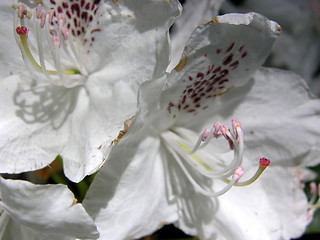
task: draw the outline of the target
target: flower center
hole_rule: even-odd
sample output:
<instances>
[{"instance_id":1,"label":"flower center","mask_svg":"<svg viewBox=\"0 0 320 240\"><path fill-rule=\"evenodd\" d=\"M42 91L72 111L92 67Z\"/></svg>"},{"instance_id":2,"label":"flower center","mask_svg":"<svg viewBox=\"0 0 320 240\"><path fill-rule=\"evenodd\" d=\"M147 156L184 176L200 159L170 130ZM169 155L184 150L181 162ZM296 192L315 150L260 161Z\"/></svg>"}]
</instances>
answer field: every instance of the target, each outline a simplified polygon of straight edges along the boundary
<instances>
[{"instance_id":1,"label":"flower center","mask_svg":"<svg viewBox=\"0 0 320 240\"><path fill-rule=\"evenodd\" d=\"M194 134L190 131L185 129L176 129L161 134L164 143L169 151L174 157L185 175L197 191L207 196L216 197L221 195L228 191L233 186L246 186L254 182L262 173L271 162L265 158L261 158L259 162L259 167L255 174L248 180L243 182L238 182L244 172L242 167L244 146L243 132L239 121L233 118L232 123L232 133L226 125L222 126L219 122L215 123L211 130L205 129L199 137L193 148L187 139ZM205 148L212 139L223 137L227 140L229 149L233 152L233 159L227 164L221 159L221 155L209 149ZM201 186L201 183L208 183L205 179L214 180L220 180L226 184L221 190L215 191L210 187Z\"/></svg>"},{"instance_id":2,"label":"flower center","mask_svg":"<svg viewBox=\"0 0 320 240\"><path fill-rule=\"evenodd\" d=\"M56 13L54 9L50 9L47 13L42 11L42 5L38 4L33 11L28 9L26 5L22 4L12 6L17 10L14 22L14 28L16 31L15 38L20 49L27 68L33 77L38 80L48 82L55 85L64 86L68 88L83 84L85 81L88 74L72 40L69 36L69 32L66 26L66 18L64 13Z\"/></svg>"}]
</instances>

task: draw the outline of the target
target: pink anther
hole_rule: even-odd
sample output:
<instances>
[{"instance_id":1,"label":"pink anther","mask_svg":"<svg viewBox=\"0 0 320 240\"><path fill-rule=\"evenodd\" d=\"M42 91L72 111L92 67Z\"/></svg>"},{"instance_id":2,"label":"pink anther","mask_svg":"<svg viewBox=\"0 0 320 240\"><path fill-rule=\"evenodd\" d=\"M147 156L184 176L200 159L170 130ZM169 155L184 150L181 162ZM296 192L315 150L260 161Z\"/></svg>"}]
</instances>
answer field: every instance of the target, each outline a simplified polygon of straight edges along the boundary
<instances>
[{"instance_id":1,"label":"pink anther","mask_svg":"<svg viewBox=\"0 0 320 240\"><path fill-rule=\"evenodd\" d=\"M61 44L60 36L56 35L52 36L52 42L54 49L57 45L60 49L60 42Z\"/></svg>"},{"instance_id":2,"label":"pink anther","mask_svg":"<svg viewBox=\"0 0 320 240\"><path fill-rule=\"evenodd\" d=\"M48 12L48 20L51 25L52 25L53 21L52 22L53 18L55 12L54 9L50 9Z\"/></svg>"},{"instance_id":3,"label":"pink anther","mask_svg":"<svg viewBox=\"0 0 320 240\"><path fill-rule=\"evenodd\" d=\"M41 18L42 10L42 6L43 5L39 4L38 5L36 8L36 18L39 19Z\"/></svg>"},{"instance_id":4,"label":"pink anther","mask_svg":"<svg viewBox=\"0 0 320 240\"><path fill-rule=\"evenodd\" d=\"M237 142L239 142L239 137L238 132L239 130L242 134L243 135L241 124L236 118L233 118L232 121L232 125L233 131L236 137Z\"/></svg>"},{"instance_id":5,"label":"pink anther","mask_svg":"<svg viewBox=\"0 0 320 240\"><path fill-rule=\"evenodd\" d=\"M57 22L59 27L60 25L60 27L65 25L66 21L65 14L61 13L59 13L57 17L58 21Z\"/></svg>"},{"instance_id":6,"label":"pink anther","mask_svg":"<svg viewBox=\"0 0 320 240\"><path fill-rule=\"evenodd\" d=\"M46 13L42 12L40 16L40 27L43 28L45 24L46 18Z\"/></svg>"},{"instance_id":7,"label":"pink anther","mask_svg":"<svg viewBox=\"0 0 320 240\"><path fill-rule=\"evenodd\" d=\"M20 4L18 8L18 17L20 18L24 18L27 14L27 9L25 5L24 4Z\"/></svg>"},{"instance_id":8,"label":"pink anther","mask_svg":"<svg viewBox=\"0 0 320 240\"><path fill-rule=\"evenodd\" d=\"M220 130L222 126L220 122L216 122L214 125L214 127L215 129L213 134L215 138L217 138L221 136L222 135Z\"/></svg>"},{"instance_id":9,"label":"pink anther","mask_svg":"<svg viewBox=\"0 0 320 240\"><path fill-rule=\"evenodd\" d=\"M205 141L208 137L210 133L210 131L206 128L203 133L202 136L202 141Z\"/></svg>"},{"instance_id":10,"label":"pink anther","mask_svg":"<svg viewBox=\"0 0 320 240\"><path fill-rule=\"evenodd\" d=\"M235 171L233 175L233 177L236 177L236 182L238 182L241 177L242 177L244 172L242 167L240 165Z\"/></svg>"},{"instance_id":11,"label":"pink anther","mask_svg":"<svg viewBox=\"0 0 320 240\"><path fill-rule=\"evenodd\" d=\"M315 194L317 189L316 183L315 182L311 182L310 185L310 192L311 194Z\"/></svg>"},{"instance_id":12,"label":"pink anther","mask_svg":"<svg viewBox=\"0 0 320 240\"><path fill-rule=\"evenodd\" d=\"M57 33L54 27L50 27L50 33L52 36L56 36L57 34Z\"/></svg>"},{"instance_id":13,"label":"pink anther","mask_svg":"<svg viewBox=\"0 0 320 240\"><path fill-rule=\"evenodd\" d=\"M68 29L64 26L62 26L60 30L62 35L65 41L66 40L68 39Z\"/></svg>"}]
</instances>

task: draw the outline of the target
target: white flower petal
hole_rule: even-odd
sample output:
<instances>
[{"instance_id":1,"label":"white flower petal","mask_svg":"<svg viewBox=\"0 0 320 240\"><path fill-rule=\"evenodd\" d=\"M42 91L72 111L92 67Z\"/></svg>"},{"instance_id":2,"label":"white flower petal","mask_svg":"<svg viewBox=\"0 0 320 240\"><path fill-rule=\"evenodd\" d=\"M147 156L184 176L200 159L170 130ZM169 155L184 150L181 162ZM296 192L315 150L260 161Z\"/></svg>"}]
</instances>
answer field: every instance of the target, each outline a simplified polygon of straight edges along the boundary
<instances>
[{"instance_id":1,"label":"white flower petal","mask_svg":"<svg viewBox=\"0 0 320 240\"><path fill-rule=\"evenodd\" d=\"M307 200L305 195L299 187L299 183L290 170L279 167L270 167L256 182L249 186L241 187L234 187L227 193L218 198L219 204L213 220L210 224L205 224L203 232L197 231L203 239L209 239L216 234L217 239L265 239L290 239L299 237L304 231L307 224ZM198 222L195 222L196 227Z\"/></svg>"},{"instance_id":2,"label":"white flower petal","mask_svg":"<svg viewBox=\"0 0 320 240\"><path fill-rule=\"evenodd\" d=\"M90 216L92 216L96 223L102 239L109 240L138 238L151 233L168 222L174 222L177 218L176 207L174 203L170 203L168 193L166 190L166 182L163 162L159 151L160 145L160 141L153 137L144 136L144 140L137 135L133 134L131 139L126 135L112 151L107 164L100 170L90 188L83 203Z\"/></svg>"},{"instance_id":3,"label":"white flower petal","mask_svg":"<svg viewBox=\"0 0 320 240\"><path fill-rule=\"evenodd\" d=\"M221 98L220 106L217 104L215 109L220 113L210 121L230 121L232 117L236 117L242 124L245 135L245 154L251 158L258 159L263 156L269 158L273 164L290 165L297 165L302 163L305 165L312 165L317 164L320 151L320 131L319 129L320 101L312 96L305 83L300 77L291 72L284 71L273 69L262 68L253 75L253 80L243 87L238 89L233 89Z\"/></svg>"},{"instance_id":4,"label":"white flower petal","mask_svg":"<svg viewBox=\"0 0 320 240\"><path fill-rule=\"evenodd\" d=\"M60 152L69 135L65 125L61 126L61 122L65 121L70 112L71 103L69 103L71 97L66 89L61 93L60 87L48 86L40 86L30 90L25 90L19 83L21 80L19 76L15 75L1 79L0 94L1 92L1 103L0 118L1 122L0 129L1 136L0 141L1 149L0 154L1 162L0 173L18 173L38 169L46 166L55 159Z\"/></svg>"},{"instance_id":5,"label":"white flower petal","mask_svg":"<svg viewBox=\"0 0 320 240\"><path fill-rule=\"evenodd\" d=\"M182 15L177 19L171 32L170 31L171 45L171 60L167 70L169 73L177 65L180 59L186 43L191 34L198 25L202 24L211 20L217 15L221 5L224 0L189 0L184 3L183 8Z\"/></svg>"},{"instance_id":6,"label":"white flower petal","mask_svg":"<svg viewBox=\"0 0 320 240\"><path fill-rule=\"evenodd\" d=\"M317 6L318 1L290 0L284 0L280 1L274 0L267 1L259 0L246 0L241 3L240 6L236 6L227 1L222 6L222 11L227 12L241 12L256 11L278 22L283 28L284 32L275 43L268 62L269 65L292 70L302 76L307 81L311 80L317 72L320 62L320 58L319 54L320 49L319 36L319 10Z\"/></svg>"},{"instance_id":7,"label":"white flower petal","mask_svg":"<svg viewBox=\"0 0 320 240\"><path fill-rule=\"evenodd\" d=\"M49 236L56 236L56 238L67 236L81 238L92 238L97 239L99 235L94 224L83 208L81 204L75 204L73 194L63 185L35 185L25 181L0 179L1 187L0 187L1 198L0 207L15 221L34 232Z\"/></svg>"},{"instance_id":8,"label":"white flower petal","mask_svg":"<svg viewBox=\"0 0 320 240\"><path fill-rule=\"evenodd\" d=\"M245 84L254 71L263 63L268 54L274 40L280 32L280 26L273 22L256 13L250 13L248 14L229 14L222 16L218 16L215 20L197 28L189 40L180 64L169 74L167 83L170 87L163 93L161 104L168 112L171 117L176 119L176 123L181 125L191 123L195 118L200 119L211 113L213 101L218 96L222 95L231 88Z\"/></svg>"}]
</instances>

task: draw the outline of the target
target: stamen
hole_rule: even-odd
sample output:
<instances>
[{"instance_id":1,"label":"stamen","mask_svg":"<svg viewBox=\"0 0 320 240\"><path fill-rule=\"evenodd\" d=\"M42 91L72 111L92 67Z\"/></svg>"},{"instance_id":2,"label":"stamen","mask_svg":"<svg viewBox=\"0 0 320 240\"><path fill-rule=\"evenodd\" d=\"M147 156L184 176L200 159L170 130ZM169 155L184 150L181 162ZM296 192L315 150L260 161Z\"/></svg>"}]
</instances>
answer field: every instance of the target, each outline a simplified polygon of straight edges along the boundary
<instances>
[{"instance_id":1,"label":"stamen","mask_svg":"<svg viewBox=\"0 0 320 240\"><path fill-rule=\"evenodd\" d=\"M39 72L44 74L45 78L42 77L41 80L45 79L51 83L57 85L62 85L66 87L71 87L83 83L81 76L85 76L88 74L80 60L80 59L72 40L68 36L68 29L66 26L66 16L61 13L55 13L55 9L50 9L47 13L42 11L42 4L28 4L33 7L34 11L31 13L24 4L20 4L16 7L17 11L14 24L16 31L19 37L15 37L20 48L25 62L31 73L36 77L38 77L34 72L34 68ZM25 16L31 16L33 12L32 24L33 22L34 27L27 27L26 23L30 24L25 20ZM69 70L65 70L61 64L65 63L65 62L69 63L66 68L69 69L73 62L76 69ZM45 64L51 64L55 68L52 70L47 70ZM65 79L67 74L68 75L76 76L67 81ZM35 61L34 54L38 54L39 58L39 61ZM30 39L36 39L35 47ZM69 53L68 48L72 51L73 55L72 58ZM31 34L29 39L28 35L29 30ZM49 76L59 76L52 78ZM20 25L18 22L20 19Z\"/></svg>"},{"instance_id":2,"label":"stamen","mask_svg":"<svg viewBox=\"0 0 320 240\"><path fill-rule=\"evenodd\" d=\"M20 4L18 8L18 17L20 18L24 18L27 14L27 10L25 5L24 4Z\"/></svg>"},{"instance_id":3,"label":"stamen","mask_svg":"<svg viewBox=\"0 0 320 240\"><path fill-rule=\"evenodd\" d=\"M227 126L223 126L218 122L214 124L211 130L205 129L199 137L194 147L189 147L188 141L183 140L183 136L187 136L192 132L182 128L175 128L174 131L169 131L161 134L165 144L170 152L177 161L182 170L190 182L198 191L207 196L218 196L226 192L233 186L246 186L254 182L270 164L270 160L262 157L259 162L259 167L255 174L248 180L241 182L238 181L243 175L244 172L241 166L242 164L244 147L244 135L239 121L234 118L232 121L232 133ZM201 151L212 139L221 137L224 136L234 154L233 160L221 168L222 162L220 159L215 159L205 151ZM193 176L194 174L212 180L221 180L227 184L224 188L216 192L211 189L206 189L201 186ZM169 143L167 139L171 139L173 142ZM192 174L191 170L196 172Z\"/></svg>"}]
</instances>

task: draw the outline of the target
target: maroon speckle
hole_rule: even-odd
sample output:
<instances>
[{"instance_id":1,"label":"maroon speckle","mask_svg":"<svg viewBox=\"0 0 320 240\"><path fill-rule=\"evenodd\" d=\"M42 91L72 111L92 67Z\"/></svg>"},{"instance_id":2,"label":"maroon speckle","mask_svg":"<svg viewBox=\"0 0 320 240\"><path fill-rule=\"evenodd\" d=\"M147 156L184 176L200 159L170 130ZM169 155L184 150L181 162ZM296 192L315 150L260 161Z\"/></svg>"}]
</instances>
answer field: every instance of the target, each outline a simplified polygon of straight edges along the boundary
<instances>
[{"instance_id":1,"label":"maroon speckle","mask_svg":"<svg viewBox=\"0 0 320 240\"><path fill-rule=\"evenodd\" d=\"M247 56L247 52L245 51L241 56L241 58L245 58Z\"/></svg>"},{"instance_id":2,"label":"maroon speckle","mask_svg":"<svg viewBox=\"0 0 320 240\"><path fill-rule=\"evenodd\" d=\"M205 54L204 53L204 57L207 57L209 55Z\"/></svg>"},{"instance_id":3,"label":"maroon speckle","mask_svg":"<svg viewBox=\"0 0 320 240\"><path fill-rule=\"evenodd\" d=\"M81 13L81 18L85 20L86 21L87 21L88 13L84 11L84 12Z\"/></svg>"},{"instance_id":4,"label":"maroon speckle","mask_svg":"<svg viewBox=\"0 0 320 240\"><path fill-rule=\"evenodd\" d=\"M199 97L198 97L194 99L194 103L198 102L202 99Z\"/></svg>"},{"instance_id":5,"label":"maroon speckle","mask_svg":"<svg viewBox=\"0 0 320 240\"><path fill-rule=\"evenodd\" d=\"M85 5L85 9L88 10L89 10L90 7L90 3L89 2Z\"/></svg>"},{"instance_id":6,"label":"maroon speckle","mask_svg":"<svg viewBox=\"0 0 320 240\"><path fill-rule=\"evenodd\" d=\"M186 100L186 95L184 95L184 96L181 103L184 104Z\"/></svg>"},{"instance_id":7,"label":"maroon speckle","mask_svg":"<svg viewBox=\"0 0 320 240\"><path fill-rule=\"evenodd\" d=\"M77 34L78 36L82 33L81 32L80 30L77 30Z\"/></svg>"},{"instance_id":8,"label":"maroon speckle","mask_svg":"<svg viewBox=\"0 0 320 240\"><path fill-rule=\"evenodd\" d=\"M78 22L77 23L77 18L72 19L74 20L74 26L77 26Z\"/></svg>"},{"instance_id":9,"label":"maroon speckle","mask_svg":"<svg viewBox=\"0 0 320 240\"><path fill-rule=\"evenodd\" d=\"M217 73L217 72L221 71L221 67L219 65L213 72L213 73Z\"/></svg>"},{"instance_id":10,"label":"maroon speckle","mask_svg":"<svg viewBox=\"0 0 320 240\"><path fill-rule=\"evenodd\" d=\"M71 11L73 15L76 11L77 16L80 17L80 9L78 4L76 3L75 3L71 5Z\"/></svg>"},{"instance_id":11,"label":"maroon speckle","mask_svg":"<svg viewBox=\"0 0 320 240\"><path fill-rule=\"evenodd\" d=\"M201 72L200 71L197 75L197 78L201 78L201 81L204 77L204 74Z\"/></svg>"},{"instance_id":12,"label":"maroon speckle","mask_svg":"<svg viewBox=\"0 0 320 240\"><path fill-rule=\"evenodd\" d=\"M213 87L212 86L210 87L206 90L207 93L208 91L208 93L212 91Z\"/></svg>"},{"instance_id":13,"label":"maroon speckle","mask_svg":"<svg viewBox=\"0 0 320 240\"><path fill-rule=\"evenodd\" d=\"M188 105L189 104L185 105L183 109L186 109L190 106Z\"/></svg>"},{"instance_id":14,"label":"maroon speckle","mask_svg":"<svg viewBox=\"0 0 320 240\"><path fill-rule=\"evenodd\" d=\"M68 4L69 3L63 2L62 3L62 7L66 9L69 7Z\"/></svg>"},{"instance_id":15,"label":"maroon speckle","mask_svg":"<svg viewBox=\"0 0 320 240\"><path fill-rule=\"evenodd\" d=\"M85 0L81 0L81 7L82 9L85 3Z\"/></svg>"},{"instance_id":16,"label":"maroon speckle","mask_svg":"<svg viewBox=\"0 0 320 240\"><path fill-rule=\"evenodd\" d=\"M232 43L228 48L226 51L226 52L230 52L234 46L234 42L232 42Z\"/></svg>"},{"instance_id":17,"label":"maroon speckle","mask_svg":"<svg viewBox=\"0 0 320 240\"><path fill-rule=\"evenodd\" d=\"M174 104L170 102L168 105L167 111L168 109L169 114L171 114L171 108L174 107Z\"/></svg>"},{"instance_id":18,"label":"maroon speckle","mask_svg":"<svg viewBox=\"0 0 320 240\"><path fill-rule=\"evenodd\" d=\"M93 29L91 32L91 34L95 32L100 32L102 30L100 29Z\"/></svg>"},{"instance_id":19,"label":"maroon speckle","mask_svg":"<svg viewBox=\"0 0 320 240\"><path fill-rule=\"evenodd\" d=\"M91 16L90 14L89 21L92 22L93 18L92 14Z\"/></svg>"},{"instance_id":20,"label":"maroon speckle","mask_svg":"<svg viewBox=\"0 0 320 240\"><path fill-rule=\"evenodd\" d=\"M217 49L216 52L218 54L220 54L221 50L222 49Z\"/></svg>"},{"instance_id":21,"label":"maroon speckle","mask_svg":"<svg viewBox=\"0 0 320 240\"><path fill-rule=\"evenodd\" d=\"M57 3L53 0L50 0L51 4L55 5Z\"/></svg>"},{"instance_id":22,"label":"maroon speckle","mask_svg":"<svg viewBox=\"0 0 320 240\"><path fill-rule=\"evenodd\" d=\"M239 52L241 52L243 50L244 46L242 46L239 48Z\"/></svg>"},{"instance_id":23,"label":"maroon speckle","mask_svg":"<svg viewBox=\"0 0 320 240\"><path fill-rule=\"evenodd\" d=\"M233 54L231 54L225 58L222 63L225 65L227 65L231 62L233 58Z\"/></svg>"},{"instance_id":24,"label":"maroon speckle","mask_svg":"<svg viewBox=\"0 0 320 240\"><path fill-rule=\"evenodd\" d=\"M236 61L232 63L231 62L230 66L232 69L236 69L238 66L239 62L237 61Z\"/></svg>"},{"instance_id":25,"label":"maroon speckle","mask_svg":"<svg viewBox=\"0 0 320 240\"><path fill-rule=\"evenodd\" d=\"M191 82L192 80L194 79L190 76L188 77Z\"/></svg>"},{"instance_id":26,"label":"maroon speckle","mask_svg":"<svg viewBox=\"0 0 320 240\"><path fill-rule=\"evenodd\" d=\"M61 12L63 11L60 5L57 10L59 13L63 13Z\"/></svg>"},{"instance_id":27,"label":"maroon speckle","mask_svg":"<svg viewBox=\"0 0 320 240\"><path fill-rule=\"evenodd\" d=\"M224 83L230 81L228 79L225 79L221 80L217 83L220 85L222 85Z\"/></svg>"},{"instance_id":28,"label":"maroon speckle","mask_svg":"<svg viewBox=\"0 0 320 240\"><path fill-rule=\"evenodd\" d=\"M221 71L221 73L220 77L224 77L225 76L230 72L226 69L225 69Z\"/></svg>"},{"instance_id":29,"label":"maroon speckle","mask_svg":"<svg viewBox=\"0 0 320 240\"><path fill-rule=\"evenodd\" d=\"M67 9L66 14L69 19L71 19L71 15L69 11ZM70 23L69 25L68 23L69 27L67 28L70 28Z\"/></svg>"},{"instance_id":30,"label":"maroon speckle","mask_svg":"<svg viewBox=\"0 0 320 240\"><path fill-rule=\"evenodd\" d=\"M195 109L191 109L187 111L191 113L197 111Z\"/></svg>"}]
</instances>

